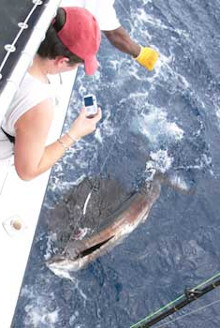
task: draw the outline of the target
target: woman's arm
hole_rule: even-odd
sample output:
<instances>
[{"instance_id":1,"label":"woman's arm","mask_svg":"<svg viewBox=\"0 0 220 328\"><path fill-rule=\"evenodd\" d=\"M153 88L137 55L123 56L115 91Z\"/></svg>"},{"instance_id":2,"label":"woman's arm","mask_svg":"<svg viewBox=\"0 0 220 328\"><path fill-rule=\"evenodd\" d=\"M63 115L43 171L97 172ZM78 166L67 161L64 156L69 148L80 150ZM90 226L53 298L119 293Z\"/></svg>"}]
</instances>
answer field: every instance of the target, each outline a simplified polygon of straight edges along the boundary
<instances>
[{"instance_id":1,"label":"woman's arm","mask_svg":"<svg viewBox=\"0 0 220 328\"><path fill-rule=\"evenodd\" d=\"M57 141L47 146L45 146L53 118L53 106L51 100L46 100L28 111L18 119L15 125L16 130L15 149L15 167L18 174L23 180L30 180L36 177L50 168L62 157L65 151L63 144L68 147L72 145L74 142L67 134L60 138L61 144ZM69 131L75 138L79 139L84 136L95 131L97 122L101 119L101 109L95 117L91 119L86 118L85 110L83 109L77 119L73 123Z\"/></svg>"}]
</instances>

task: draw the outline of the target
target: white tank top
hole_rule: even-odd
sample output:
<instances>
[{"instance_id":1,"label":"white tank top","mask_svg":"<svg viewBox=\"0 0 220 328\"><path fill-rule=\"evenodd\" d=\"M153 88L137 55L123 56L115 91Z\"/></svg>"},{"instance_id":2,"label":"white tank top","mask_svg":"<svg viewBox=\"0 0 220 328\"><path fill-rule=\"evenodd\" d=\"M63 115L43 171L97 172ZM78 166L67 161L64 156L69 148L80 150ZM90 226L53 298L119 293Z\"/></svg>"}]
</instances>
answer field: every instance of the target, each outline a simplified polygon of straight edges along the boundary
<instances>
[{"instance_id":1,"label":"white tank top","mask_svg":"<svg viewBox=\"0 0 220 328\"><path fill-rule=\"evenodd\" d=\"M99 26L102 31L107 31L114 30L120 27L120 23L118 19L114 8L114 4L115 0L62 0L62 7L75 6L86 8L88 10L94 15L98 22Z\"/></svg>"},{"instance_id":2,"label":"white tank top","mask_svg":"<svg viewBox=\"0 0 220 328\"><path fill-rule=\"evenodd\" d=\"M47 99L52 99L54 102L54 90L50 84L43 83L28 73L27 72L19 88L16 93L14 98L3 120L1 127L10 135L16 137L15 124L20 117L26 112L41 102ZM14 145L10 142L8 138L0 128L0 160L9 159L13 154Z\"/></svg>"}]
</instances>

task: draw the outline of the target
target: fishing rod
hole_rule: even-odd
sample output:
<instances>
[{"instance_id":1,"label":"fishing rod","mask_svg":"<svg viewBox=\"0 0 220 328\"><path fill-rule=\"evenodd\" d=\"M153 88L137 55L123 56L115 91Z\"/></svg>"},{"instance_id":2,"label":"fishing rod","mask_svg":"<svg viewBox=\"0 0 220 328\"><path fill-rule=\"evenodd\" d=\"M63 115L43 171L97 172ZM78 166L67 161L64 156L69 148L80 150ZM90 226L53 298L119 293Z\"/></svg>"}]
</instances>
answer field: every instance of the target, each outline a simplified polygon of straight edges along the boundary
<instances>
[{"instance_id":1,"label":"fishing rod","mask_svg":"<svg viewBox=\"0 0 220 328\"><path fill-rule=\"evenodd\" d=\"M144 319L133 325L129 327L132 328L147 328L151 327L165 318L177 312L184 307L189 304L198 299L207 293L211 291L217 287L220 286L220 273L219 273L197 286L191 289L186 289L184 293L185 294L183 294L173 301L164 306L155 312L149 315Z\"/></svg>"}]
</instances>

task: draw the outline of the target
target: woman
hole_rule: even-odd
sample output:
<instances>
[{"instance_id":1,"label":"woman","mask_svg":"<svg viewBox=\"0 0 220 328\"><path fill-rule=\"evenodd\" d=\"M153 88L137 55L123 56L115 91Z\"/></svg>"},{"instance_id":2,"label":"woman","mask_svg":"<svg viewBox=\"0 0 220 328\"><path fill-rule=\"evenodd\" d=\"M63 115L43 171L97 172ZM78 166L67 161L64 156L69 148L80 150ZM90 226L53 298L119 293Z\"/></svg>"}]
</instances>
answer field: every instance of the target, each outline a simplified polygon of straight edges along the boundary
<instances>
[{"instance_id":1,"label":"woman","mask_svg":"<svg viewBox=\"0 0 220 328\"><path fill-rule=\"evenodd\" d=\"M53 120L54 108L54 94L46 74L57 74L75 69L79 64L84 64L85 70L87 74L93 74L97 68L97 63L96 54L99 48L100 42L100 30L94 17L87 10L80 8L70 7L59 9L56 17L47 31L45 39L42 43L35 57L32 65L25 76L5 117L2 126L0 140L6 145L1 152L0 158L7 158L13 150L14 154L14 162L16 170L21 179L26 180L33 179L53 166L62 156L68 148L81 138L95 131L97 122L101 119L101 109L94 118L87 118L84 108L78 117L71 126L68 132L59 139L51 144L46 145L49 131ZM9 142L7 138L14 142L14 146L8 147Z\"/></svg>"}]
</instances>

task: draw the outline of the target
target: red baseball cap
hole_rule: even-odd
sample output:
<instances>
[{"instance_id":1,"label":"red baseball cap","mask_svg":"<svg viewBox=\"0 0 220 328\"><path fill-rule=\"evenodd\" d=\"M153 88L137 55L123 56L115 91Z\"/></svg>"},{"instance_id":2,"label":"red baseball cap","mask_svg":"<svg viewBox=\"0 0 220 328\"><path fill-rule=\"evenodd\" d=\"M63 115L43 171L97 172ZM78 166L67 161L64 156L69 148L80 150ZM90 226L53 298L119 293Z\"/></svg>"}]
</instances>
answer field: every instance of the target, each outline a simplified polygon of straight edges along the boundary
<instances>
[{"instance_id":1,"label":"red baseball cap","mask_svg":"<svg viewBox=\"0 0 220 328\"><path fill-rule=\"evenodd\" d=\"M79 57L84 60L85 72L89 75L94 74L98 67L98 62L96 56L100 45L101 37L101 33L97 22L93 15L87 10L83 8L75 7L66 7L62 9L64 9L66 16L66 20L65 24L62 29L58 32L58 36L61 41L71 52Z\"/></svg>"}]
</instances>

